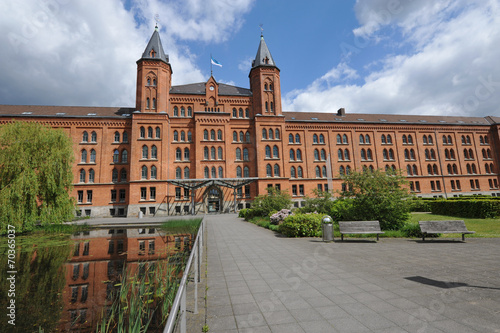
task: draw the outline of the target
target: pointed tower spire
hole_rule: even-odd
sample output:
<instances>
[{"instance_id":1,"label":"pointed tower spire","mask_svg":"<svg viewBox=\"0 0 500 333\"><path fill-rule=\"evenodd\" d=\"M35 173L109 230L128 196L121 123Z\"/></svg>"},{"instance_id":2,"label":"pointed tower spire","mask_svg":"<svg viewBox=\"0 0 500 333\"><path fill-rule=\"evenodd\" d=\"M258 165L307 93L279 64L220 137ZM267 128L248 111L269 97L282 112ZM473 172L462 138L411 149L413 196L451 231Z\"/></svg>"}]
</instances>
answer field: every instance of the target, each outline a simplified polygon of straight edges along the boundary
<instances>
[{"instance_id":1,"label":"pointed tower spire","mask_svg":"<svg viewBox=\"0 0 500 333\"><path fill-rule=\"evenodd\" d=\"M163 48L158 30L158 26L156 24L155 29L155 30L152 35L148 44L143 54L141 59L158 59L163 61L167 63L169 62L169 58L167 54L166 55Z\"/></svg>"},{"instance_id":2,"label":"pointed tower spire","mask_svg":"<svg viewBox=\"0 0 500 333\"><path fill-rule=\"evenodd\" d=\"M252 63L252 68L260 66L272 66L276 67L276 65L268 48L263 36L262 31L261 33L260 42L257 53L255 59Z\"/></svg>"}]
</instances>

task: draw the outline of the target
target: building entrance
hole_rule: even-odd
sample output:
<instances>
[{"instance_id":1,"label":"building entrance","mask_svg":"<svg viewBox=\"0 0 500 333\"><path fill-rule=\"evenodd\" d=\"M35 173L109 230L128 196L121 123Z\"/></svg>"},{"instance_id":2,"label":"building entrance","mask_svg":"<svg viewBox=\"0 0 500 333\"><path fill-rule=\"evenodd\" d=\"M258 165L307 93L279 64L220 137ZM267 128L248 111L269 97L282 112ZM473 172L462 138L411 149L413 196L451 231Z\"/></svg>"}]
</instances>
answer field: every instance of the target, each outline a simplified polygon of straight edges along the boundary
<instances>
[{"instance_id":1,"label":"building entrance","mask_svg":"<svg viewBox=\"0 0 500 333\"><path fill-rule=\"evenodd\" d=\"M212 187L208 190L207 201L207 209L208 213L216 213L220 212L221 206L221 202L222 196L220 190L216 187Z\"/></svg>"}]
</instances>

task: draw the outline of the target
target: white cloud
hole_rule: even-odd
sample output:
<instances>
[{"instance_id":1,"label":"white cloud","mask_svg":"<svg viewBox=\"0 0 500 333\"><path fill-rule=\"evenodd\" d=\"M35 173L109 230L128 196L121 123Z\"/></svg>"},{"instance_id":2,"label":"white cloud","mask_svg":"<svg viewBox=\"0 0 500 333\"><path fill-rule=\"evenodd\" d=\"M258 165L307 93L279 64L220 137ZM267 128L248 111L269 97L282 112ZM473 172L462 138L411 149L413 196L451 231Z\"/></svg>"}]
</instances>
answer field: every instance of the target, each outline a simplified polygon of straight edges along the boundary
<instances>
[{"instance_id":1,"label":"white cloud","mask_svg":"<svg viewBox=\"0 0 500 333\"><path fill-rule=\"evenodd\" d=\"M121 0L82 0L78 1L60 0L20 0L0 2L0 46L0 72L0 104L31 104L129 106L135 106L136 62L140 57L153 31L155 14L159 14L162 43L174 67L173 84L198 82L206 79L195 63L196 58L186 45L186 41L221 42L241 26L241 16L250 9L253 0L216 0L212 1L190 0L188 4L180 0L165 3L159 0L151 1L133 1L131 10L126 10Z\"/></svg>"},{"instance_id":2,"label":"white cloud","mask_svg":"<svg viewBox=\"0 0 500 333\"><path fill-rule=\"evenodd\" d=\"M252 61L256 58L252 57L247 57L247 58L241 61L240 62L238 65L238 69L243 72L247 74L250 70L252 65Z\"/></svg>"},{"instance_id":3,"label":"white cloud","mask_svg":"<svg viewBox=\"0 0 500 333\"><path fill-rule=\"evenodd\" d=\"M399 29L406 35L406 41L414 48L407 53L392 55L382 59L383 63L382 69L368 73L359 84L343 83L333 86L327 86L320 84L326 76L336 78L339 71L346 64L342 63L303 90L293 91L285 96L283 104L286 110L310 111L335 111L344 106L348 112L365 113L387 113L463 115L497 115L500 103L500 69L497 65L500 54L500 17L498 1L478 2L463 7L434 5L429 1L412 1L412 5L421 5L412 11L402 12L392 22L398 22ZM358 8L366 1L361 0L355 5L362 28L373 35L382 33L376 29L370 31L369 13ZM386 3L381 1L373 1L379 4ZM365 48L362 52L370 51Z\"/></svg>"}]
</instances>

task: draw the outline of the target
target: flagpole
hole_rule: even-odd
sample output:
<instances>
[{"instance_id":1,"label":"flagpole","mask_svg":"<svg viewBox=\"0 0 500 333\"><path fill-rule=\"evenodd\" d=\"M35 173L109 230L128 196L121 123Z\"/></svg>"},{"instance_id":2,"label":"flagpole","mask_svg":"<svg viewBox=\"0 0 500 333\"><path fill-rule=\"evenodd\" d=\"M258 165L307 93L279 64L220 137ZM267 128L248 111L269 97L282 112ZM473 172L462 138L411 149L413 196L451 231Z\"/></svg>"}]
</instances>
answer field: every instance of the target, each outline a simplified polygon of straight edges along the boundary
<instances>
[{"instance_id":1,"label":"flagpole","mask_svg":"<svg viewBox=\"0 0 500 333\"><path fill-rule=\"evenodd\" d=\"M210 54L210 63L211 77L213 76L213 70L212 65L213 67L212 62L212 54Z\"/></svg>"}]
</instances>

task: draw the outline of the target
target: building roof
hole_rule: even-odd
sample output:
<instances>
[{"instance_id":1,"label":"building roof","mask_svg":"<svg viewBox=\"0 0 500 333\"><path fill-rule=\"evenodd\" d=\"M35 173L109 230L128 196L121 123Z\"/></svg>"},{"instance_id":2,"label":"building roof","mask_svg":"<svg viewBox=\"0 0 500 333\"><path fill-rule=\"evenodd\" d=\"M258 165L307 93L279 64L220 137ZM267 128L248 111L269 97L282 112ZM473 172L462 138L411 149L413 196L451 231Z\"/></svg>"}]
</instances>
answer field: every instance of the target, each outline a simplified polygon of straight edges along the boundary
<instances>
[{"instance_id":1,"label":"building roof","mask_svg":"<svg viewBox=\"0 0 500 333\"><path fill-rule=\"evenodd\" d=\"M104 118L114 117L125 118L130 116L135 110L135 108L109 107L92 107L70 106L54 106L32 105L0 105L0 116L3 117L13 116L40 117L106 117Z\"/></svg>"},{"instance_id":2,"label":"building roof","mask_svg":"<svg viewBox=\"0 0 500 333\"><path fill-rule=\"evenodd\" d=\"M157 27L155 27L155 31L154 31L146 48L141 58L142 59L150 59L161 60L167 63L169 62L169 60L168 55L165 54ZM154 51L153 53L151 52Z\"/></svg>"},{"instance_id":3,"label":"building roof","mask_svg":"<svg viewBox=\"0 0 500 333\"><path fill-rule=\"evenodd\" d=\"M490 125L494 123L499 123L500 117L471 117L437 116L415 115L380 114L347 113L343 115L339 115L339 113L315 112L283 112L286 121L291 122L324 122L347 123L375 123L420 124L459 125ZM497 118L496 120L492 118Z\"/></svg>"},{"instance_id":4,"label":"building roof","mask_svg":"<svg viewBox=\"0 0 500 333\"><path fill-rule=\"evenodd\" d=\"M186 94L205 95L206 82L199 82L201 83L188 84L184 85L172 86L170 93L173 94ZM219 95L230 96L251 96L252 94L251 90L246 88L238 87L221 83L218 84Z\"/></svg>"},{"instance_id":5,"label":"building roof","mask_svg":"<svg viewBox=\"0 0 500 333\"><path fill-rule=\"evenodd\" d=\"M255 59L252 63L252 68L262 66L269 66L276 67L276 65L268 48L263 36L261 35L260 43L258 49Z\"/></svg>"}]
</instances>

